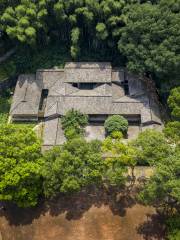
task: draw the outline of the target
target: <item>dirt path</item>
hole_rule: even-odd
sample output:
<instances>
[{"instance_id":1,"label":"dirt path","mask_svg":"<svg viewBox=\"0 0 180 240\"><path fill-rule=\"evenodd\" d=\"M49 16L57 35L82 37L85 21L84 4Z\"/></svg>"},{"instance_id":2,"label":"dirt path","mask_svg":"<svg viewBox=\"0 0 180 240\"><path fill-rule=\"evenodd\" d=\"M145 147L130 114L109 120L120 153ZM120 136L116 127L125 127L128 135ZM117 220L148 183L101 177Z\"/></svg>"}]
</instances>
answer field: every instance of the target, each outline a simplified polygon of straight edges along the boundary
<instances>
[{"instance_id":1,"label":"dirt path","mask_svg":"<svg viewBox=\"0 0 180 240\"><path fill-rule=\"evenodd\" d=\"M113 197L102 191L97 194L93 192L83 193L77 194L71 197L66 197L62 196L52 202L41 204L41 206L35 209L21 210L13 206L9 206L5 212L5 216L0 216L0 228L3 240L163 240L164 231L159 218L157 217L153 208L143 206L138 204L130 197L126 198L123 196Z\"/></svg>"}]
</instances>

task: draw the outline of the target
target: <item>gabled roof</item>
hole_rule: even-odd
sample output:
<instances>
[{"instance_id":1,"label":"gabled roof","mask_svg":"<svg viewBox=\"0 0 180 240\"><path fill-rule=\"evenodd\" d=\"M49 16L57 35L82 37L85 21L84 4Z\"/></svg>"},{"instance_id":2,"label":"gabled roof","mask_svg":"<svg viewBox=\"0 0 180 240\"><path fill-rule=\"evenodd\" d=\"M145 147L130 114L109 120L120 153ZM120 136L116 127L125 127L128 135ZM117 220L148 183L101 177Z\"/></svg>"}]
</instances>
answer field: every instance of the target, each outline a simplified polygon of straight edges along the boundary
<instances>
[{"instance_id":1,"label":"gabled roof","mask_svg":"<svg viewBox=\"0 0 180 240\"><path fill-rule=\"evenodd\" d=\"M100 83L100 82L103 83L111 82L111 76L112 68L110 63L106 62L98 62L94 63L88 62L77 62L79 63L69 62L71 63L66 63L65 68L65 82L74 83L86 82L91 83L91 82Z\"/></svg>"},{"instance_id":2,"label":"gabled roof","mask_svg":"<svg viewBox=\"0 0 180 240\"><path fill-rule=\"evenodd\" d=\"M35 75L20 75L17 82L13 99L13 102L11 106L10 113L13 115L37 115L38 113L39 104L41 95L41 83L38 81L36 81Z\"/></svg>"}]
</instances>

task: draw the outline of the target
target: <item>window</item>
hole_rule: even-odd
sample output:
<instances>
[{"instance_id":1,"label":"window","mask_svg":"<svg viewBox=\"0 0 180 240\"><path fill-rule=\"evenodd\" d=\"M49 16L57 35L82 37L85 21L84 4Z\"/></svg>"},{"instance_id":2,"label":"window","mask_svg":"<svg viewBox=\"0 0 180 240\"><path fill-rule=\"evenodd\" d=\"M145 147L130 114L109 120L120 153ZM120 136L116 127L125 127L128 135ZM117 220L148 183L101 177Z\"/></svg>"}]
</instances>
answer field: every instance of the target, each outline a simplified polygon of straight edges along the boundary
<instances>
[{"instance_id":1,"label":"window","mask_svg":"<svg viewBox=\"0 0 180 240\"><path fill-rule=\"evenodd\" d=\"M48 96L48 89L42 89L40 102L39 106L39 110L42 111L44 111L46 105L46 101Z\"/></svg>"},{"instance_id":2,"label":"window","mask_svg":"<svg viewBox=\"0 0 180 240\"><path fill-rule=\"evenodd\" d=\"M95 88L96 84L97 83L72 83L72 86L77 88L81 90L91 90Z\"/></svg>"},{"instance_id":3,"label":"window","mask_svg":"<svg viewBox=\"0 0 180 240\"><path fill-rule=\"evenodd\" d=\"M93 83L80 83L80 89L89 90L94 89L95 84Z\"/></svg>"}]
</instances>

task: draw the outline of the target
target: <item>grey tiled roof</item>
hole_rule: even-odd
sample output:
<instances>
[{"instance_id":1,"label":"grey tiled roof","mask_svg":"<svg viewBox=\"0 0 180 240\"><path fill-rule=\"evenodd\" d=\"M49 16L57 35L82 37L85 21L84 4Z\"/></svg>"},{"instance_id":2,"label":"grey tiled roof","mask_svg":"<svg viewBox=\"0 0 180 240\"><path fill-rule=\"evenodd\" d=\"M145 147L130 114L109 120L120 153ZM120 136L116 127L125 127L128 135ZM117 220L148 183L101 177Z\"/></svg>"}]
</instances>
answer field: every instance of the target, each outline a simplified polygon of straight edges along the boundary
<instances>
[{"instance_id":1,"label":"grey tiled roof","mask_svg":"<svg viewBox=\"0 0 180 240\"><path fill-rule=\"evenodd\" d=\"M44 134L43 138L44 140L43 144L44 146L59 145L65 142L65 138L63 130L62 131L61 120L59 118L55 118L53 119L47 119L47 121L45 121L44 128Z\"/></svg>"},{"instance_id":2,"label":"grey tiled roof","mask_svg":"<svg viewBox=\"0 0 180 240\"><path fill-rule=\"evenodd\" d=\"M36 75L21 75L18 80L14 94L12 107L10 112L12 116L34 115L38 116L38 111L41 94L41 89L49 89L44 117L55 117L59 115L64 115L69 110L73 108L78 109L82 112L88 114L108 114L137 115L141 115L141 122L144 123L152 122L161 123L158 104L155 98L156 94L154 90L150 88L146 83L146 81L142 81L139 77L128 73L122 69L112 69L110 63L92 63L87 62L83 63L67 63L64 69L56 69L38 70ZM91 90L79 89L72 85L73 82L91 82L97 83L94 89ZM121 84L124 80L128 80L129 86L129 96L125 95L123 87Z\"/></svg>"},{"instance_id":3,"label":"grey tiled roof","mask_svg":"<svg viewBox=\"0 0 180 240\"><path fill-rule=\"evenodd\" d=\"M85 62L81 63L67 63L65 66L65 82L72 82L70 83L77 82L87 82L91 83L92 82L96 83L101 82L105 83L106 82L111 82L111 74L112 70L111 65L110 63L96 63Z\"/></svg>"},{"instance_id":4,"label":"grey tiled roof","mask_svg":"<svg viewBox=\"0 0 180 240\"><path fill-rule=\"evenodd\" d=\"M38 113L39 104L41 95L41 84L40 82L36 80L35 75L20 75L17 82L14 95L13 97L13 101L11 106L10 113L12 115L37 115Z\"/></svg>"}]
</instances>

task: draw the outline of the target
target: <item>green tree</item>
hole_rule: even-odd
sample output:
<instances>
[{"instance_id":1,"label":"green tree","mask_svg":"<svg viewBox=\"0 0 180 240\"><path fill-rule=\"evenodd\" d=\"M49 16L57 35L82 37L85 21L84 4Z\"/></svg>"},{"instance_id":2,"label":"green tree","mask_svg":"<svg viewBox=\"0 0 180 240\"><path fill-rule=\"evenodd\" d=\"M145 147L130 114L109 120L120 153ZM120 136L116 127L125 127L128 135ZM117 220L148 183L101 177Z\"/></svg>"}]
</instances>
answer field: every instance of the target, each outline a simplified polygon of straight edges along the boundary
<instances>
[{"instance_id":1,"label":"green tree","mask_svg":"<svg viewBox=\"0 0 180 240\"><path fill-rule=\"evenodd\" d=\"M44 180L44 190L45 196L50 197L56 196L60 192L66 193L70 193L75 191L79 191L82 187L102 181L102 176L103 164L100 151L94 152L94 142L87 143L84 139L80 138L74 138L63 145L55 148L47 152L44 157L45 164L42 168L42 172Z\"/></svg>"},{"instance_id":2,"label":"green tree","mask_svg":"<svg viewBox=\"0 0 180 240\"><path fill-rule=\"evenodd\" d=\"M73 58L77 57L80 51L80 45L84 46L90 50L105 50L109 48L117 50L117 38L120 34L119 28L121 28L125 23L123 15L123 9L128 5L137 2L136 0L121 1L119 0L102 0L98 1L90 0L85 0L73 1L69 0L65 1L59 0L55 2L53 9L56 21L58 26L59 36L64 39L71 41L71 54Z\"/></svg>"},{"instance_id":3,"label":"green tree","mask_svg":"<svg viewBox=\"0 0 180 240\"><path fill-rule=\"evenodd\" d=\"M178 121L174 121L172 122L168 122L165 127L163 131L164 131L164 133L167 138L167 139L171 140L169 141L178 145L180 144L180 122Z\"/></svg>"},{"instance_id":4,"label":"green tree","mask_svg":"<svg viewBox=\"0 0 180 240\"><path fill-rule=\"evenodd\" d=\"M42 193L42 186L40 169L41 167L41 146L40 142L37 138L33 130L28 127L12 125L8 124L9 125L0 125L0 200L11 201L17 203L18 206L23 207L35 206L37 203L39 195Z\"/></svg>"},{"instance_id":5,"label":"green tree","mask_svg":"<svg viewBox=\"0 0 180 240\"><path fill-rule=\"evenodd\" d=\"M46 31L46 27L45 20L48 13L47 10L47 4L49 0L39 0L41 1L34 0L36 1L30 0L21 0L17 6L14 6L10 4L5 10L0 19L4 30L10 38L16 39L22 43L26 43L30 45L34 45L36 42L41 29L45 32ZM43 32L41 31L41 35Z\"/></svg>"},{"instance_id":6,"label":"green tree","mask_svg":"<svg viewBox=\"0 0 180 240\"><path fill-rule=\"evenodd\" d=\"M143 188L143 189L139 195L139 199L143 201L146 204L148 204L156 206L164 210L166 213L171 214L173 213L173 209L179 211L180 203L180 180L179 176L180 170L180 160L179 162L180 157L179 152L178 154L174 154L168 157L163 158L156 166L154 174L147 182Z\"/></svg>"},{"instance_id":7,"label":"green tree","mask_svg":"<svg viewBox=\"0 0 180 240\"><path fill-rule=\"evenodd\" d=\"M170 93L170 95L168 99L168 104L172 111L171 113L172 117L174 117L176 119L180 120L180 87L178 87L173 89L172 89Z\"/></svg>"},{"instance_id":8,"label":"green tree","mask_svg":"<svg viewBox=\"0 0 180 240\"><path fill-rule=\"evenodd\" d=\"M134 168L137 162L137 153L138 153L134 147L132 145L123 143L122 139L122 135L121 132L113 132L113 134L105 139L102 144L102 150L104 158L105 172L105 177L106 181L113 185L123 185L126 181L127 177L127 173L128 167L131 167L132 171L132 177L134 177Z\"/></svg>"},{"instance_id":9,"label":"green tree","mask_svg":"<svg viewBox=\"0 0 180 240\"><path fill-rule=\"evenodd\" d=\"M122 28L121 32L121 36L118 45L119 50L127 57L128 61L127 65L130 70L140 73L151 73L155 74L159 76L166 75L171 76L174 72L178 72L180 60L179 47L179 40L180 30L179 26L180 18L180 14L175 13L168 7L164 7L160 4L155 4L146 3L142 4L136 4L130 7L126 14L126 25Z\"/></svg>"},{"instance_id":10,"label":"green tree","mask_svg":"<svg viewBox=\"0 0 180 240\"><path fill-rule=\"evenodd\" d=\"M173 150L169 144L168 143L163 133L153 130L147 130L139 134L138 138L132 143L134 147L135 147L139 150L138 159L138 164L142 165L146 164L151 165L155 165L162 161L163 159L172 154Z\"/></svg>"},{"instance_id":11,"label":"green tree","mask_svg":"<svg viewBox=\"0 0 180 240\"><path fill-rule=\"evenodd\" d=\"M110 134L114 132L115 131L119 131L123 133L124 134L126 134L128 129L128 121L122 116L118 115L115 115L108 117L105 122L104 126L107 133Z\"/></svg>"}]
</instances>

